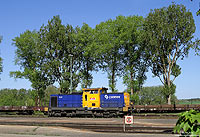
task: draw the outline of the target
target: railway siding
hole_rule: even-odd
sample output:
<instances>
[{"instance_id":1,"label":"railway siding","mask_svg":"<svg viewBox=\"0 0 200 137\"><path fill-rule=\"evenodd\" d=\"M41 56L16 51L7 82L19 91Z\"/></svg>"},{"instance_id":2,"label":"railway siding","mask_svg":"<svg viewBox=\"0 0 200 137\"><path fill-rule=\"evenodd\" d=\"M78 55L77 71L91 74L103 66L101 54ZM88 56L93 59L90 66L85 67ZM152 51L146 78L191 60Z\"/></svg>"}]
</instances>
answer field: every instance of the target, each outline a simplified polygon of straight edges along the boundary
<instances>
[{"instance_id":1,"label":"railway siding","mask_svg":"<svg viewBox=\"0 0 200 137\"><path fill-rule=\"evenodd\" d=\"M173 105L135 105L130 108L133 108L133 113L143 113L141 112L149 113L147 112L153 113L164 112L169 113L167 112L171 113L176 112L174 113L185 111L187 111L191 109L198 110L200 110L200 104L190 104L184 105L180 104L176 105L175 104ZM28 114L33 114L34 111L40 111L46 114L47 114L48 110L48 107L46 106L35 107L27 106L0 106L0 112L14 112Z\"/></svg>"},{"instance_id":2,"label":"railway siding","mask_svg":"<svg viewBox=\"0 0 200 137\"><path fill-rule=\"evenodd\" d=\"M192 105L183 105L177 104L179 105L174 104L172 105L135 105L133 106L134 112L156 112L154 113L159 112L176 112L187 111L191 109L198 110L200 110L200 105L190 104Z\"/></svg>"}]
</instances>

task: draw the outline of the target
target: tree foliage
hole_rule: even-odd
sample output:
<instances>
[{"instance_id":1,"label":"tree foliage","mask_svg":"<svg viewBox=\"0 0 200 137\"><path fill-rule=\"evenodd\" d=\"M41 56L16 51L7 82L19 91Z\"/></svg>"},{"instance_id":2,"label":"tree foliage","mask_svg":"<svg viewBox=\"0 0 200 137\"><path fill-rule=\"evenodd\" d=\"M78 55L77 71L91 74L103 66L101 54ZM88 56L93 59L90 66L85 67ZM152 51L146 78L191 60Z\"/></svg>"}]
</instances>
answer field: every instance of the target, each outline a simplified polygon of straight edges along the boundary
<instances>
[{"instance_id":1,"label":"tree foliage","mask_svg":"<svg viewBox=\"0 0 200 137\"><path fill-rule=\"evenodd\" d=\"M33 91L32 90L20 89L21 90L13 89L4 89L0 90L0 106L34 106L35 104L35 99L33 95Z\"/></svg>"},{"instance_id":2,"label":"tree foliage","mask_svg":"<svg viewBox=\"0 0 200 137\"><path fill-rule=\"evenodd\" d=\"M162 94L163 86L157 86L155 87L146 87L142 88L142 90L139 94L140 100L140 104L152 105L165 104L165 97L163 93Z\"/></svg>"},{"instance_id":3,"label":"tree foliage","mask_svg":"<svg viewBox=\"0 0 200 137\"><path fill-rule=\"evenodd\" d=\"M187 56L192 43L193 35L195 31L195 26L193 17L191 12L187 10L185 6L172 4L168 7L157 9L152 10L146 18L144 26L144 44L146 45L146 49L149 54L150 61L151 63L152 73L160 79L164 86L168 88L168 104L172 103L171 102L171 95L173 95L175 91L172 86L174 81L181 73L181 67L177 64L177 60L182 59Z\"/></svg>"},{"instance_id":4,"label":"tree foliage","mask_svg":"<svg viewBox=\"0 0 200 137\"><path fill-rule=\"evenodd\" d=\"M0 106L35 106L37 96L38 96L36 91L33 89L34 90L18 89L1 89L0 92ZM59 89L53 86L48 86L45 91L45 94L43 99L41 100L40 105L47 106L48 106L49 101L51 93L52 94L59 94Z\"/></svg>"},{"instance_id":5,"label":"tree foliage","mask_svg":"<svg viewBox=\"0 0 200 137\"><path fill-rule=\"evenodd\" d=\"M132 95L131 96L131 100L132 100L134 104L139 105L155 105L166 104L166 96L164 92L163 91L164 87L162 86L153 86L149 87L143 87L137 92ZM177 101L177 99L175 95L174 94L172 97L172 101L175 105ZM127 91L130 92L130 90Z\"/></svg>"},{"instance_id":6,"label":"tree foliage","mask_svg":"<svg viewBox=\"0 0 200 137\"><path fill-rule=\"evenodd\" d=\"M140 96L138 92L134 98L133 95L133 91L139 91L146 78L145 71L146 73L150 64L153 74L159 78L163 84L163 90L162 94L168 99L169 104L172 96L174 95L176 87L173 83L176 78L181 74L181 69L177 62L178 60L183 58L188 55L189 50L193 43L191 40L195 31L195 27L192 14L182 5L177 5L173 4L168 7L152 10L146 18L139 16L118 16L114 19L110 19L99 24L93 30L89 25L85 23L80 27L73 27L71 24L63 25L59 16L54 16L46 25L42 25L39 31L26 31L18 37L14 38L13 40L16 47L16 64L22 67L20 71L11 72L11 76L18 78L26 78L32 83L32 87L37 91L37 95L42 99L45 95L45 90L49 85L58 84L61 93L69 92L70 84L70 72L72 72L72 79L73 89L74 91L80 82L82 87L86 88L91 86L93 77L91 73L93 71L97 71L100 69L108 73L109 85L112 92L116 92L116 81L119 76L123 77L124 83L130 91L133 98L137 99L137 95Z\"/></svg>"},{"instance_id":7,"label":"tree foliage","mask_svg":"<svg viewBox=\"0 0 200 137\"><path fill-rule=\"evenodd\" d=\"M37 90L40 97L44 96L46 87L52 84L57 83L59 84L61 93L69 92L70 82L70 73L72 70L73 77L72 78L73 89L75 90L79 83L81 77L83 80L85 85L90 86L92 77L90 73L96 68L94 66L95 62L92 55L92 49L91 44L94 38L93 31L87 24L83 24L81 30L79 27L73 28L70 24L63 25L59 16L55 16L50 20L49 20L47 25L42 25L39 31L27 31L22 34L14 39L13 38L14 44L17 48L16 53L16 64L22 68L22 71L11 72L11 76L18 78L26 78L32 83L32 87ZM72 58L72 68L70 62Z\"/></svg>"},{"instance_id":8,"label":"tree foliage","mask_svg":"<svg viewBox=\"0 0 200 137\"><path fill-rule=\"evenodd\" d=\"M199 9L196 14L197 14L198 17L200 14L200 9Z\"/></svg>"},{"instance_id":9,"label":"tree foliage","mask_svg":"<svg viewBox=\"0 0 200 137\"><path fill-rule=\"evenodd\" d=\"M45 106L49 106L50 96L50 95L55 94L59 94L60 92L60 90L54 86L52 85L48 86L45 90L45 96L43 100L43 102Z\"/></svg>"},{"instance_id":10,"label":"tree foliage","mask_svg":"<svg viewBox=\"0 0 200 137\"><path fill-rule=\"evenodd\" d=\"M144 74L147 71L144 60L144 47L140 45L140 36L143 23L143 18L138 16L128 16L130 17L119 16L115 19L100 23L94 30L85 23L80 27L73 28L70 24L63 25L59 16L55 16L50 20L48 21L47 25L42 25L39 31L30 31L28 30L13 40L14 44L17 48L16 53L16 64L20 66L23 70L19 71L11 72L11 76L18 78L26 78L32 83L32 87L37 90L42 98L44 95L44 91L47 86L55 83L59 84L61 93L69 92L70 80L70 72L72 69L73 79L73 89L75 89L81 81L83 87L90 87L92 83L92 78L91 72L96 71L100 68L108 73L109 83L111 89L114 93L116 91L115 86L117 76L124 76L124 83L126 83L129 88L137 90L146 78ZM71 69L70 62L72 58L72 67ZM68 56L72 54L72 57Z\"/></svg>"},{"instance_id":11,"label":"tree foliage","mask_svg":"<svg viewBox=\"0 0 200 137\"><path fill-rule=\"evenodd\" d=\"M61 88L61 93L63 93L67 91L69 91L70 79L70 54L73 55L73 70L72 68L73 74L73 82L74 88L76 87L78 83L78 79L76 73L78 69L79 65L76 60L77 56L78 49L75 48L75 44L74 35L75 31L71 25L64 26L61 21L60 17L59 16L55 16L50 20L49 20L47 25L45 27L44 25L40 28L39 35L39 40L41 61L42 63L43 69L46 73L48 77L52 77L53 84L54 82L58 82Z\"/></svg>"},{"instance_id":12,"label":"tree foliage","mask_svg":"<svg viewBox=\"0 0 200 137\"><path fill-rule=\"evenodd\" d=\"M140 16L129 16L127 17L121 16L120 19L123 23L122 22L122 26L120 29L120 41L122 54L123 76L124 83L131 91L131 95L133 95L133 91L139 91L141 86L146 78L145 72L146 72L148 67L147 63L147 59L145 56L144 45L142 45L141 40L142 28L144 19Z\"/></svg>"},{"instance_id":13,"label":"tree foliage","mask_svg":"<svg viewBox=\"0 0 200 137\"><path fill-rule=\"evenodd\" d=\"M200 40L198 39L196 39L194 43L193 48L195 51L196 55L200 56Z\"/></svg>"},{"instance_id":14,"label":"tree foliage","mask_svg":"<svg viewBox=\"0 0 200 137\"><path fill-rule=\"evenodd\" d=\"M191 111L182 112L184 113L179 114L179 118L177 122L175 127L174 128L174 132L176 133L180 133L181 135L188 136L192 135L193 136L199 136L200 134L200 124L199 126L200 120L200 114L199 112L194 110L189 110Z\"/></svg>"},{"instance_id":15,"label":"tree foliage","mask_svg":"<svg viewBox=\"0 0 200 137\"><path fill-rule=\"evenodd\" d=\"M28 30L22 34L18 37L14 37L16 38L12 40L15 42L13 44L17 47L16 52L16 56L15 63L20 66L22 70L20 71L10 72L10 74L12 77L19 78L24 78L29 80L32 84L33 89L35 89L37 93L38 98L40 98L44 97L44 91L48 85L52 84L51 83L50 79L47 77L46 72L44 72L41 68L41 64L39 52L41 50L38 48L39 36L38 38L38 33L35 31L30 31Z\"/></svg>"},{"instance_id":16,"label":"tree foliage","mask_svg":"<svg viewBox=\"0 0 200 137\"><path fill-rule=\"evenodd\" d=\"M109 85L110 89L111 87L112 93L116 91L115 87L117 78L117 76L122 76L124 73L124 83L128 85L132 90L134 86L134 82L137 78L141 85L144 79L145 79L144 72L146 72L146 67L142 55L144 50L141 49L143 48L140 44L140 36L143 22L143 18L139 16L127 16L129 17L121 16L117 16L116 19L111 19L104 22L102 22L96 26L95 31L95 39L97 44L98 50L98 57L100 61L99 66L102 69L108 73Z\"/></svg>"},{"instance_id":17,"label":"tree foliage","mask_svg":"<svg viewBox=\"0 0 200 137\"><path fill-rule=\"evenodd\" d=\"M79 27L77 33L76 37L76 41L78 48L79 46L80 52L82 54L79 54L81 59L81 66L80 70L81 74L81 78L82 88L86 88L91 86L93 77L92 76L91 72L95 70L97 70L97 60L95 58L95 52L93 47L94 41L94 31L88 24L84 23L80 29Z\"/></svg>"},{"instance_id":18,"label":"tree foliage","mask_svg":"<svg viewBox=\"0 0 200 137\"><path fill-rule=\"evenodd\" d=\"M97 25L96 24L95 33L95 38L97 45L98 49L97 51L98 57L100 60L99 66L102 70L107 72L109 81L109 86L112 92L116 92L116 78L122 74L121 72L122 68L121 61L120 46L120 37L121 33L120 31L123 24L123 22L120 18L122 17L118 16L120 17L116 17L116 19L110 19Z\"/></svg>"}]
</instances>

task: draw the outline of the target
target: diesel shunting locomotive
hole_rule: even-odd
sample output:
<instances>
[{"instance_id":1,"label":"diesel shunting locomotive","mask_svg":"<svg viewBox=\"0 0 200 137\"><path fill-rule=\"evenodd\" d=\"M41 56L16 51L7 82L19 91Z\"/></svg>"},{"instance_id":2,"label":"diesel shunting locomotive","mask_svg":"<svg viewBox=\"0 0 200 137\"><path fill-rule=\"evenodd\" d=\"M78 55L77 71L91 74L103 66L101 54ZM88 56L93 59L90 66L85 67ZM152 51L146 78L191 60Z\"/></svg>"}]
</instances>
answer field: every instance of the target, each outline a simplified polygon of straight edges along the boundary
<instances>
[{"instance_id":1,"label":"diesel shunting locomotive","mask_svg":"<svg viewBox=\"0 0 200 137\"><path fill-rule=\"evenodd\" d=\"M132 113L132 110L130 106L130 97L129 93L107 93L107 88L89 88L83 90L81 93L63 94L59 94L51 95L50 98L48 113L49 116L67 116L71 117L76 116L83 116L102 117L116 117L120 116L122 117L127 114Z\"/></svg>"}]
</instances>

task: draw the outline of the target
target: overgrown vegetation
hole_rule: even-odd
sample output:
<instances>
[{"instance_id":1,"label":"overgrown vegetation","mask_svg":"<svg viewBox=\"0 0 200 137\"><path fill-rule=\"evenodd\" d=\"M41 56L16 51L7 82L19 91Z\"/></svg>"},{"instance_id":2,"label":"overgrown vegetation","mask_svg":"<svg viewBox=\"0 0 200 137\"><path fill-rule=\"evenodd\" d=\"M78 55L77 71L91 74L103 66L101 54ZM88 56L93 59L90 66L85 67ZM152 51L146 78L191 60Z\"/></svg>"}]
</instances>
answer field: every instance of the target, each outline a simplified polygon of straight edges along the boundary
<instances>
[{"instance_id":1,"label":"overgrown vegetation","mask_svg":"<svg viewBox=\"0 0 200 137\"><path fill-rule=\"evenodd\" d=\"M14 89L3 89L1 90L0 91L0 106L35 106L37 101L37 95L35 91L34 90L18 89L20 90ZM39 105L48 106L48 104L50 97L51 94L58 94L59 92L59 91L56 87L50 86L45 90L45 95L44 99L41 100Z\"/></svg>"},{"instance_id":2,"label":"overgrown vegetation","mask_svg":"<svg viewBox=\"0 0 200 137\"><path fill-rule=\"evenodd\" d=\"M34 91L30 90L22 89L19 90L15 89L4 89L0 90L0 106L32 106L36 105L33 103L35 102Z\"/></svg>"},{"instance_id":3,"label":"overgrown vegetation","mask_svg":"<svg viewBox=\"0 0 200 137\"><path fill-rule=\"evenodd\" d=\"M192 110L184 112L179 115L179 118L174 129L175 134L176 133L180 133L181 135L188 136L192 135L193 136L200 136L200 114L199 112L194 110Z\"/></svg>"},{"instance_id":4,"label":"overgrown vegetation","mask_svg":"<svg viewBox=\"0 0 200 137\"><path fill-rule=\"evenodd\" d=\"M154 105L165 104L167 103L166 100L167 97L165 93L164 94L164 90L163 86L154 86L150 87L145 87L141 88L141 90L137 92L132 96L131 95L131 99L135 105ZM175 95L172 95L172 102L173 104L177 104L178 101Z\"/></svg>"}]
</instances>

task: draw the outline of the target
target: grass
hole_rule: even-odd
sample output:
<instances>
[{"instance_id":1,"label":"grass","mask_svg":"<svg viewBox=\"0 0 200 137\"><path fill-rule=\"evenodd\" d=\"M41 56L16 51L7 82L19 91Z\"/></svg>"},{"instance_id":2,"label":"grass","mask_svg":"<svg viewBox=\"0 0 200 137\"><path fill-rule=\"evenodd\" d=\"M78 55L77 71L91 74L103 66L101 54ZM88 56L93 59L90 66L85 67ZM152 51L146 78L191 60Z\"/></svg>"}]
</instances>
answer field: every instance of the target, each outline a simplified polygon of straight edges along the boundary
<instances>
[{"instance_id":1,"label":"grass","mask_svg":"<svg viewBox=\"0 0 200 137\"><path fill-rule=\"evenodd\" d=\"M189 104L187 105L192 104L200 104L200 101L187 100L182 100L177 103L179 104Z\"/></svg>"}]
</instances>

